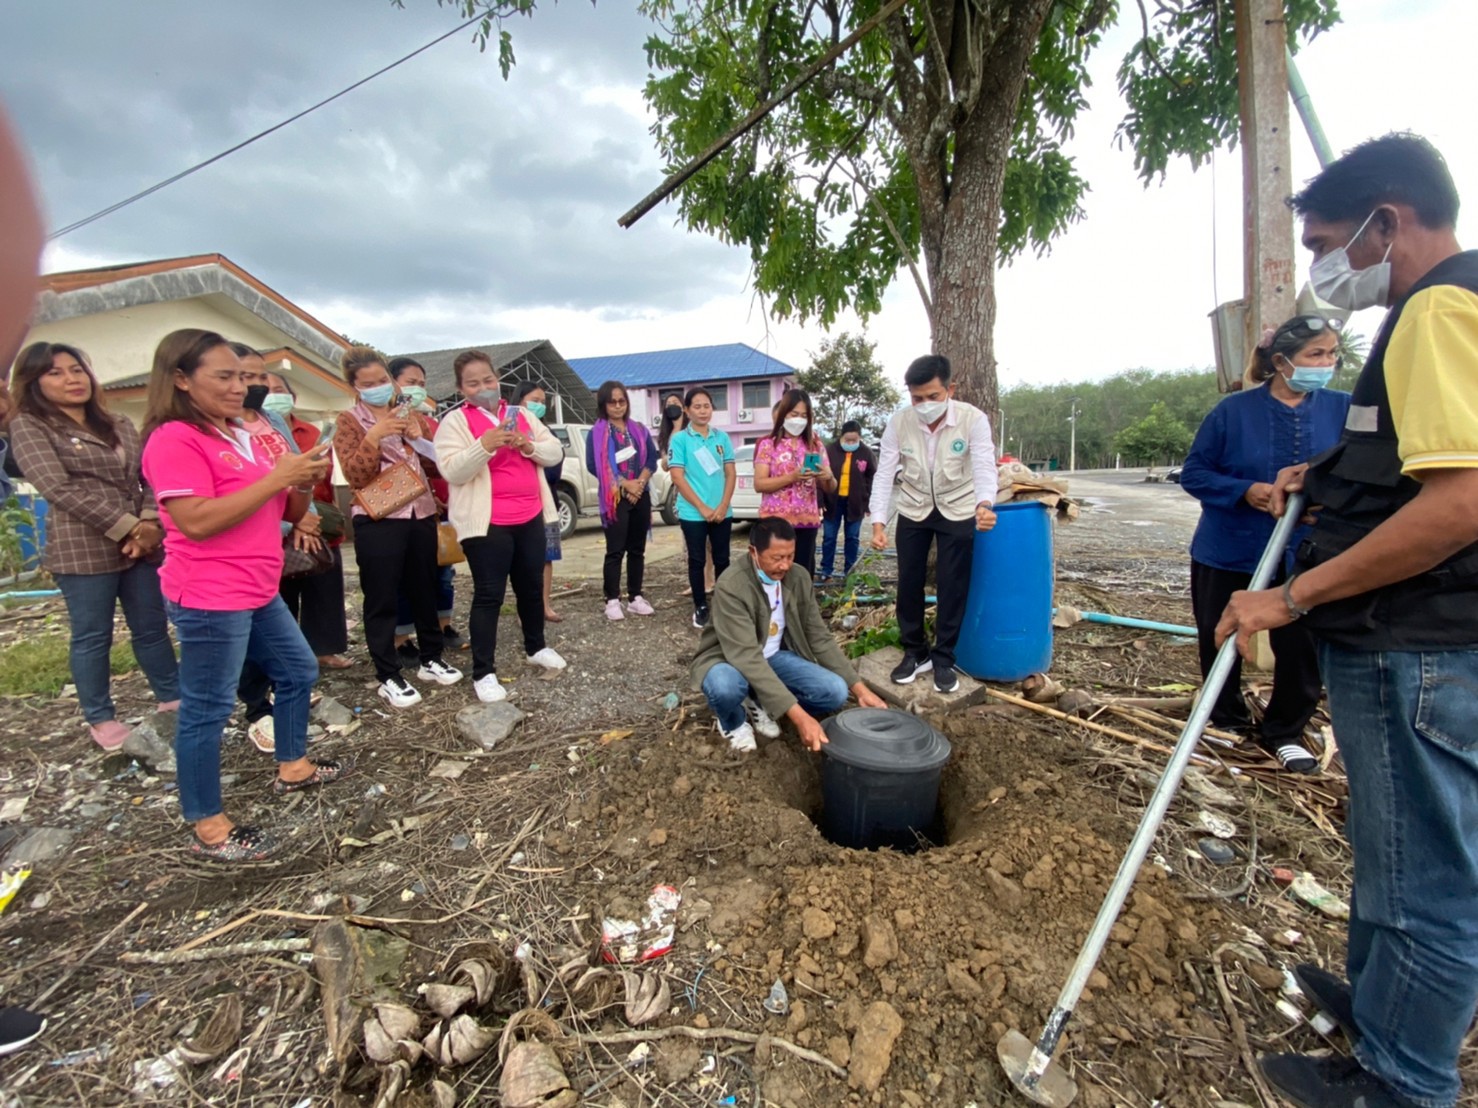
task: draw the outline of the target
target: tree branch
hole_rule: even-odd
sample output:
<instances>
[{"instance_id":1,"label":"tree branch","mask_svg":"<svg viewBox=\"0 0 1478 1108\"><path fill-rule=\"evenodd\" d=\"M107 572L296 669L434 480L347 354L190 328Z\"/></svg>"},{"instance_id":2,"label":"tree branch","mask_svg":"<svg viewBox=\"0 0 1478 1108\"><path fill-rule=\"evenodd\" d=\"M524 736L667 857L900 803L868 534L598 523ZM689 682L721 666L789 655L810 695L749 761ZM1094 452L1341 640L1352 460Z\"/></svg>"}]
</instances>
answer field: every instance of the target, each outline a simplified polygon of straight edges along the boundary
<instances>
[{"instance_id":1,"label":"tree branch","mask_svg":"<svg viewBox=\"0 0 1478 1108\"><path fill-rule=\"evenodd\" d=\"M923 304L932 332L934 323L934 308L931 294L924 276L919 270L914 253L910 248L890 214L877 197L869 182L853 163L849 175L878 213L907 265Z\"/></svg>"}]
</instances>

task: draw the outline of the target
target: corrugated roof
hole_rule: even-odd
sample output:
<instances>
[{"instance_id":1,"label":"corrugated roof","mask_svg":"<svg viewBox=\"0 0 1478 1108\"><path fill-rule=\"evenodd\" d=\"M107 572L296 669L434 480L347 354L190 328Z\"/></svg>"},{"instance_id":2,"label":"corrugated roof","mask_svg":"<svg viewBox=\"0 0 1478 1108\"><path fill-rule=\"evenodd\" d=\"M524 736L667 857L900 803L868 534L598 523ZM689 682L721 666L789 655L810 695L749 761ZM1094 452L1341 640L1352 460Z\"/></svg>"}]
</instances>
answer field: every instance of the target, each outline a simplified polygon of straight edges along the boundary
<instances>
[{"instance_id":1,"label":"corrugated roof","mask_svg":"<svg viewBox=\"0 0 1478 1108\"><path fill-rule=\"evenodd\" d=\"M744 343L727 344L638 353L570 359L568 364L593 390L606 380L617 380L629 388L777 376L793 376L798 372L795 368Z\"/></svg>"},{"instance_id":2,"label":"corrugated roof","mask_svg":"<svg viewBox=\"0 0 1478 1108\"><path fill-rule=\"evenodd\" d=\"M428 393L439 402L455 396L457 392L452 362L465 350L480 350L489 356L499 373L505 394L511 394L513 385L527 377L539 380L559 393L565 406L565 419L571 422L591 422L595 417L595 395L548 339L502 343L472 344L445 349L404 354L422 366L426 373ZM529 373L522 372L522 367L528 367Z\"/></svg>"}]
</instances>

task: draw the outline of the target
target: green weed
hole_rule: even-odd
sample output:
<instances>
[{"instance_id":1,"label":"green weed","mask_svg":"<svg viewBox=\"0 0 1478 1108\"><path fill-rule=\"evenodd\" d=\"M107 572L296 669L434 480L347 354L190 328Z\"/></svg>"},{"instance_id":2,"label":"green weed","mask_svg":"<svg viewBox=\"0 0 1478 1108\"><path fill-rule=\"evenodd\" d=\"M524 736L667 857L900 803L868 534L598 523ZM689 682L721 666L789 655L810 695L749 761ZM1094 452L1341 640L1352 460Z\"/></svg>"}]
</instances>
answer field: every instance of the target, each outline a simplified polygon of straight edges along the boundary
<instances>
[{"instance_id":1,"label":"green weed","mask_svg":"<svg viewBox=\"0 0 1478 1108\"><path fill-rule=\"evenodd\" d=\"M69 640L66 636L45 635L13 644L0 651L0 696L44 695L55 696L71 681L69 662ZM138 667L130 644L126 641L114 645L110 654L111 672L115 675L127 673Z\"/></svg>"}]
</instances>

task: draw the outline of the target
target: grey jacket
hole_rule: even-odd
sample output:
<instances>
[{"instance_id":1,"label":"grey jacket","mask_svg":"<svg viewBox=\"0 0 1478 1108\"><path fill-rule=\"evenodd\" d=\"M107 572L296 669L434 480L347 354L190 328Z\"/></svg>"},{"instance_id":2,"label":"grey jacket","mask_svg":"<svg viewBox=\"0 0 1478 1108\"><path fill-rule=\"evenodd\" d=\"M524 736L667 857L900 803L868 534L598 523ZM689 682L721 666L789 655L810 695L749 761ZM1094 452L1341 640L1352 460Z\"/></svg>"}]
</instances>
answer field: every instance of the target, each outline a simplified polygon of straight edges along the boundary
<instances>
[{"instance_id":1,"label":"grey jacket","mask_svg":"<svg viewBox=\"0 0 1478 1108\"><path fill-rule=\"evenodd\" d=\"M735 667L751 686L752 696L768 714L778 719L798 702L764 658L764 646L769 637L770 604L749 556L741 555L718 580L710 602L711 619L700 638L698 651L690 669L691 689L701 691L703 680L714 665L724 661ZM809 573L800 565L793 565L783 580L782 590L785 625L782 647L839 675L851 686L859 681L855 670L838 645L820 612Z\"/></svg>"}]
</instances>

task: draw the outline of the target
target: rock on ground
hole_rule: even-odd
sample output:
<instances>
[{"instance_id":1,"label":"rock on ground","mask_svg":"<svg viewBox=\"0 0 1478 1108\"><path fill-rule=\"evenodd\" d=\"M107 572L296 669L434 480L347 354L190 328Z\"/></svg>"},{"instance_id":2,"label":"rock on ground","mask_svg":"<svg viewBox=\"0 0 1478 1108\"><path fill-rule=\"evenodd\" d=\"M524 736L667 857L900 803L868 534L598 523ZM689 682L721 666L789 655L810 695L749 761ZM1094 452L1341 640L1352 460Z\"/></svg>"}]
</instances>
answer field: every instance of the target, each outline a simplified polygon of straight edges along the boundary
<instances>
[{"instance_id":1,"label":"rock on ground","mask_svg":"<svg viewBox=\"0 0 1478 1108\"><path fill-rule=\"evenodd\" d=\"M455 723L459 734L468 741L476 743L487 749L491 749L510 735L525 718L525 714L515 706L505 701L491 704L477 704L464 708L456 714Z\"/></svg>"},{"instance_id":2,"label":"rock on ground","mask_svg":"<svg viewBox=\"0 0 1478 1108\"><path fill-rule=\"evenodd\" d=\"M890 672L902 661L902 650L896 647L888 647L865 656L857 662L858 675L875 693L889 703L907 710L947 711L974 706L986 699L986 691L983 685L962 672L958 672L959 686L955 692L946 695L935 691L931 675L921 675L910 685L896 685L891 681Z\"/></svg>"},{"instance_id":3,"label":"rock on ground","mask_svg":"<svg viewBox=\"0 0 1478 1108\"><path fill-rule=\"evenodd\" d=\"M852 1088L871 1093L878 1090L891 1064L893 1046L904 1028L904 1020L887 1001L876 1001L864 1010L858 1029L852 1040L849 1082Z\"/></svg>"},{"instance_id":4,"label":"rock on ground","mask_svg":"<svg viewBox=\"0 0 1478 1108\"><path fill-rule=\"evenodd\" d=\"M174 775L177 770L173 745L178 712L154 713L133 727L121 748L123 752L147 764L155 773Z\"/></svg>"}]
</instances>

